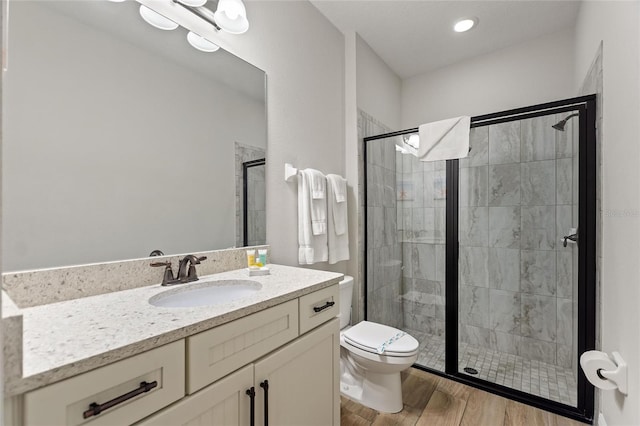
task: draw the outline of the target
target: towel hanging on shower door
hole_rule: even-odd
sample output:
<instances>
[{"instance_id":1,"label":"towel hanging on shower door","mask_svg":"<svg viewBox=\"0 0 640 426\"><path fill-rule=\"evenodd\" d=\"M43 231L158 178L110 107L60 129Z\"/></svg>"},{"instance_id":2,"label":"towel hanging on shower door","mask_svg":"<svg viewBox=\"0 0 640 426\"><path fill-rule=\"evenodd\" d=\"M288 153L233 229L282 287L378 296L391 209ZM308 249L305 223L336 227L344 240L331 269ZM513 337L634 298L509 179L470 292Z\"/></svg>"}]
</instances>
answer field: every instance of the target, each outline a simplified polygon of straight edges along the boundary
<instances>
[{"instance_id":1,"label":"towel hanging on shower door","mask_svg":"<svg viewBox=\"0 0 640 426\"><path fill-rule=\"evenodd\" d=\"M469 150L470 116L462 116L454 118L429 123L419 126L419 144L417 156L420 161L437 161L464 158L468 156Z\"/></svg>"}]
</instances>

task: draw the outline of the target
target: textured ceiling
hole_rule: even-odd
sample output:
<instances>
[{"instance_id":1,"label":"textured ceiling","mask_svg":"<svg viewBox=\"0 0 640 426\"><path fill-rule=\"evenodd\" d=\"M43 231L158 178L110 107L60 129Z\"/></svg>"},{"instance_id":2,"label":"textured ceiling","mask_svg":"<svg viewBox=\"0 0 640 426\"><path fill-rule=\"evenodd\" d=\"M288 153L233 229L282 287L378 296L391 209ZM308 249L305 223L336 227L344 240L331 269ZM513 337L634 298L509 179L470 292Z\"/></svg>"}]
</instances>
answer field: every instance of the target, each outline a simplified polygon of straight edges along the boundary
<instances>
[{"instance_id":1,"label":"textured ceiling","mask_svg":"<svg viewBox=\"0 0 640 426\"><path fill-rule=\"evenodd\" d=\"M551 0L525 1L515 0L493 1L373 0L310 0L340 31L355 30L396 73L401 79L424 73L450 64L548 34L574 27L581 1L565 0ZM467 33L456 33L452 31L453 22L462 17L479 17L479 25Z\"/></svg>"}]
</instances>

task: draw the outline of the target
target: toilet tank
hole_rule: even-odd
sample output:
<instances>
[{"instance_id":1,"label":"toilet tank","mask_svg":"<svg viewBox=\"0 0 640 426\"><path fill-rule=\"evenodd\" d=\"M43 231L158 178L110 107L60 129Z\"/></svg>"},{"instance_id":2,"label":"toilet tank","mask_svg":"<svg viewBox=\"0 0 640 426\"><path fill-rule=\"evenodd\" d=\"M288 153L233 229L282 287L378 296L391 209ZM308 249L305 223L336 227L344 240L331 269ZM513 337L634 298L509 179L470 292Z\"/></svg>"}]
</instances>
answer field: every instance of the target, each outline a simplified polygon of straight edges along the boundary
<instances>
[{"instance_id":1,"label":"toilet tank","mask_svg":"<svg viewBox=\"0 0 640 426\"><path fill-rule=\"evenodd\" d=\"M353 277L345 275L343 279L339 284L340 298L340 329L342 329L350 324L351 314L351 310L353 290L353 286L354 282Z\"/></svg>"}]
</instances>

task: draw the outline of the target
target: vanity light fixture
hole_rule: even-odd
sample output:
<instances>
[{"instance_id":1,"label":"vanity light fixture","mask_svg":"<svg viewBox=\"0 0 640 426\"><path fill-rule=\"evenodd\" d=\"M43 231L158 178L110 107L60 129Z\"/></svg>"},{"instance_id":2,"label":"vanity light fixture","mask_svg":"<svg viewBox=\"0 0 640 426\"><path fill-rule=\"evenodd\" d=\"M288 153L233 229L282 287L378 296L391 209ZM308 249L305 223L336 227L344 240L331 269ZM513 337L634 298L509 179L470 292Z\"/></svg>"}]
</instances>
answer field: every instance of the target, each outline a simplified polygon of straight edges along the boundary
<instances>
[{"instance_id":1,"label":"vanity light fixture","mask_svg":"<svg viewBox=\"0 0 640 426\"><path fill-rule=\"evenodd\" d=\"M455 23L453 28L455 32L464 32L468 31L477 25L478 21L478 18L464 18L459 20Z\"/></svg>"},{"instance_id":2,"label":"vanity light fixture","mask_svg":"<svg viewBox=\"0 0 640 426\"><path fill-rule=\"evenodd\" d=\"M207 37L207 33L216 32L222 30L232 34L241 34L246 32L249 27L245 6L242 0L218 0L217 8L215 12L205 7L206 0L161 0L156 3L158 7L154 7L154 2L143 0L137 0L141 4L139 10L141 17L148 23L154 27L163 30L173 30L181 26L188 30L187 39L191 46L203 52L216 52L220 47ZM123 0L109 0L117 3Z\"/></svg>"}]
</instances>

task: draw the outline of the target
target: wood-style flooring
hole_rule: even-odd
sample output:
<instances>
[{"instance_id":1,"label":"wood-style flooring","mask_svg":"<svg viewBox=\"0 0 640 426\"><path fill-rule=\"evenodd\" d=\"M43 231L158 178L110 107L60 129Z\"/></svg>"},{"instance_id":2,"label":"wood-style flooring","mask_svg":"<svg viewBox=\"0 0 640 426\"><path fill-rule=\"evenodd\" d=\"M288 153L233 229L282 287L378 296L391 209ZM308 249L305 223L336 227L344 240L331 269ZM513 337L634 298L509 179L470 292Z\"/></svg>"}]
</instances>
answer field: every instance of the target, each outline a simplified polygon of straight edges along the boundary
<instances>
[{"instance_id":1,"label":"wood-style flooring","mask_svg":"<svg viewBox=\"0 0 640 426\"><path fill-rule=\"evenodd\" d=\"M483 391L416 369L412 368L402 373L402 384L404 407L400 413L385 414L356 403L341 396L341 426L381 426L385 425L414 426L573 426L585 426L582 423L560 416Z\"/></svg>"}]
</instances>

